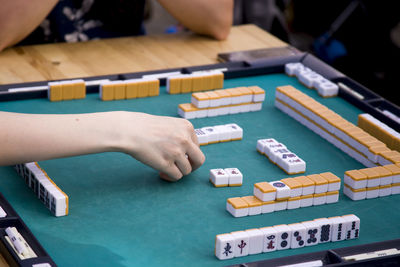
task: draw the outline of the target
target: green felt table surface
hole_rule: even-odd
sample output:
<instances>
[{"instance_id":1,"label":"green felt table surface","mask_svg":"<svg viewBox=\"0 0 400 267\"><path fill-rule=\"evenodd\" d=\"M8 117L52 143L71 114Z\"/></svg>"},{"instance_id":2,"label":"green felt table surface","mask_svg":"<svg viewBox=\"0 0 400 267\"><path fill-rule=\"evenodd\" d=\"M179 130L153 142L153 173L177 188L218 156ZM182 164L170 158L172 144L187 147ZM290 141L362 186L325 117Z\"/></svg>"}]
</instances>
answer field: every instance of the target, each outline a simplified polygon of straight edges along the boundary
<instances>
[{"instance_id":1,"label":"green felt table surface","mask_svg":"<svg viewBox=\"0 0 400 267\"><path fill-rule=\"evenodd\" d=\"M56 263L61 266L220 266L279 257L400 238L400 195L354 202L344 196L341 189L339 203L276 212L262 215L235 218L228 213L225 208L227 198L241 196L252 195L254 182L271 181L291 177L255 151L257 139L275 138L307 162L306 175L330 171L342 178L345 171L365 167L296 121L274 107L274 94L277 86L290 84L305 92L353 123L357 124L357 116L361 111L339 97L325 99L318 96L316 91L304 87L294 78L281 74L273 74L225 80L224 88L258 85L267 91L262 111L191 120L195 128L231 123L236 123L244 129L244 140L203 146L202 150L206 156L206 161L202 167L177 183L168 183L158 178L158 172L123 154L107 153L52 160L39 163L55 182L69 197L70 208L68 216L55 218L10 167L0 167L0 189ZM311 247L267 253L221 261L214 256L215 235L233 231L298 222L323 217L342 215L355 213L361 220L360 239L318 245ZM148 98L107 102L101 102L95 94L88 95L86 99L53 103L45 99L26 100L0 103L0 110L30 113L81 113L120 110L137 111L160 115L177 116L177 104L190 102L190 94L169 95L162 86L160 96ZM209 170L213 168L223 168L236 167L245 175L242 187L214 188L209 181Z\"/></svg>"}]
</instances>

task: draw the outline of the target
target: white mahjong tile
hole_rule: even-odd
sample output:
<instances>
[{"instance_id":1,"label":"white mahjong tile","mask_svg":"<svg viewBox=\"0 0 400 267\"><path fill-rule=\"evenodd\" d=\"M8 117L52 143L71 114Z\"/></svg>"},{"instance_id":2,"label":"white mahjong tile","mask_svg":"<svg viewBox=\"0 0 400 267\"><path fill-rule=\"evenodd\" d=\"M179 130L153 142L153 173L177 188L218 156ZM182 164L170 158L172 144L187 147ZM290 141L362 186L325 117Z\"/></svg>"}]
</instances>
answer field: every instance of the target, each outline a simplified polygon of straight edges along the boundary
<instances>
[{"instance_id":1,"label":"white mahjong tile","mask_svg":"<svg viewBox=\"0 0 400 267\"><path fill-rule=\"evenodd\" d=\"M302 173L306 171L306 165L305 161L301 159L294 154L293 153L288 153L290 154L285 154L282 156L282 160L280 164L277 165L280 165L287 173L291 174ZM289 155L286 157L285 159L285 155ZM294 155L294 157L290 157L293 156Z\"/></svg>"},{"instance_id":2,"label":"white mahjong tile","mask_svg":"<svg viewBox=\"0 0 400 267\"><path fill-rule=\"evenodd\" d=\"M266 149L266 154L273 163L276 163L278 159L280 156L281 155L286 153L290 153L290 151L288 149L284 148L271 148L267 151Z\"/></svg>"},{"instance_id":3,"label":"white mahjong tile","mask_svg":"<svg viewBox=\"0 0 400 267\"><path fill-rule=\"evenodd\" d=\"M302 83L309 88L315 87L319 80L323 78L322 76L315 72L311 71L312 72L304 72L300 74L298 78L301 83Z\"/></svg>"},{"instance_id":4,"label":"white mahjong tile","mask_svg":"<svg viewBox=\"0 0 400 267\"><path fill-rule=\"evenodd\" d=\"M257 141L257 152L258 150L261 154L265 154L265 149L267 145L272 144L278 144L278 143L275 139L271 138L267 138L269 139L261 139Z\"/></svg>"},{"instance_id":5,"label":"white mahjong tile","mask_svg":"<svg viewBox=\"0 0 400 267\"><path fill-rule=\"evenodd\" d=\"M358 171L349 171L344 173L344 183L354 189L366 188L367 186L367 177L360 172ZM356 180L351 177L351 175L356 175L362 177Z\"/></svg>"},{"instance_id":6,"label":"white mahjong tile","mask_svg":"<svg viewBox=\"0 0 400 267\"><path fill-rule=\"evenodd\" d=\"M245 94L241 96L241 103L249 103L253 101L253 94L251 93L247 94Z\"/></svg>"},{"instance_id":7,"label":"white mahjong tile","mask_svg":"<svg viewBox=\"0 0 400 267\"><path fill-rule=\"evenodd\" d=\"M246 113L251 111L251 104L244 104L240 105L240 113Z\"/></svg>"},{"instance_id":8,"label":"white mahjong tile","mask_svg":"<svg viewBox=\"0 0 400 267\"><path fill-rule=\"evenodd\" d=\"M188 111L186 112L182 110L179 107L178 110L178 115L183 118L186 119L193 119L197 117L197 111Z\"/></svg>"},{"instance_id":9,"label":"white mahjong tile","mask_svg":"<svg viewBox=\"0 0 400 267\"><path fill-rule=\"evenodd\" d=\"M291 159L298 158L297 155L289 151L290 152L286 153L278 154L278 157L276 159L276 164L282 168L284 167L284 161L287 159Z\"/></svg>"},{"instance_id":10,"label":"white mahjong tile","mask_svg":"<svg viewBox=\"0 0 400 267\"><path fill-rule=\"evenodd\" d=\"M263 214L267 213L271 213L275 211L275 201L266 201L268 202L263 202L262 206L261 207L261 213Z\"/></svg>"},{"instance_id":11,"label":"white mahjong tile","mask_svg":"<svg viewBox=\"0 0 400 267\"><path fill-rule=\"evenodd\" d=\"M261 93L263 94L254 94L252 98L252 101L255 102L260 103L264 102L265 98L265 93Z\"/></svg>"},{"instance_id":12,"label":"white mahjong tile","mask_svg":"<svg viewBox=\"0 0 400 267\"><path fill-rule=\"evenodd\" d=\"M234 252L234 256L237 257L247 256L249 253L249 235L244 231L238 231L234 232L231 232L234 238L234 249L233 247Z\"/></svg>"},{"instance_id":13,"label":"white mahjong tile","mask_svg":"<svg viewBox=\"0 0 400 267\"><path fill-rule=\"evenodd\" d=\"M196 118L204 118L208 117L208 109L204 108L205 109L200 109L196 111Z\"/></svg>"},{"instance_id":14,"label":"white mahjong tile","mask_svg":"<svg viewBox=\"0 0 400 267\"><path fill-rule=\"evenodd\" d=\"M305 244L306 246L310 246L317 245L319 241L320 237L321 228L319 224L315 222L311 221L304 221L306 222L301 222L302 225L306 227L306 231Z\"/></svg>"},{"instance_id":15,"label":"white mahjong tile","mask_svg":"<svg viewBox=\"0 0 400 267\"><path fill-rule=\"evenodd\" d=\"M208 111L207 116L210 117L214 117L219 116L219 108L209 108L207 109Z\"/></svg>"},{"instance_id":16,"label":"white mahjong tile","mask_svg":"<svg viewBox=\"0 0 400 267\"><path fill-rule=\"evenodd\" d=\"M283 112L287 114L288 114L288 110L289 108L285 106L285 105L281 103L276 99L274 102L274 106Z\"/></svg>"},{"instance_id":17,"label":"white mahjong tile","mask_svg":"<svg viewBox=\"0 0 400 267\"><path fill-rule=\"evenodd\" d=\"M228 233L229 234L221 234L216 236L215 250L215 254L218 259L222 260L234 258L233 248L235 239L233 235Z\"/></svg>"},{"instance_id":18,"label":"white mahjong tile","mask_svg":"<svg viewBox=\"0 0 400 267\"><path fill-rule=\"evenodd\" d=\"M309 68L303 65L296 69L294 71L295 76L298 78L302 75L305 75L303 74L311 72L313 71Z\"/></svg>"},{"instance_id":19,"label":"white mahjong tile","mask_svg":"<svg viewBox=\"0 0 400 267\"><path fill-rule=\"evenodd\" d=\"M240 105L236 104L237 105L233 105L229 106L230 110L229 108L229 114L236 114L240 113L241 108Z\"/></svg>"},{"instance_id":20,"label":"white mahjong tile","mask_svg":"<svg viewBox=\"0 0 400 267\"><path fill-rule=\"evenodd\" d=\"M350 215L344 215L341 217L345 220L346 224L346 239L352 239L357 238L359 237L360 225L360 218L353 214L348 214Z\"/></svg>"},{"instance_id":21,"label":"white mahjong tile","mask_svg":"<svg viewBox=\"0 0 400 267\"><path fill-rule=\"evenodd\" d=\"M23 177L26 181L26 179L30 179L29 178L32 174L32 172L31 172L29 167L27 167L31 164L34 164L32 163L26 163L25 165L24 163L23 172Z\"/></svg>"},{"instance_id":22,"label":"white mahjong tile","mask_svg":"<svg viewBox=\"0 0 400 267\"><path fill-rule=\"evenodd\" d=\"M289 98L284 94L278 91L275 91L275 100L279 100L285 103L287 103L287 102Z\"/></svg>"},{"instance_id":23,"label":"white mahjong tile","mask_svg":"<svg viewBox=\"0 0 400 267\"><path fill-rule=\"evenodd\" d=\"M226 168L225 171L229 176L229 184L230 186L241 185L243 182L243 175L238 168Z\"/></svg>"},{"instance_id":24,"label":"white mahjong tile","mask_svg":"<svg viewBox=\"0 0 400 267\"><path fill-rule=\"evenodd\" d=\"M317 193L319 194L314 194L313 197L313 204L314 206L326 204L326 193Z\"/></svg>"},{"instance_id":25,"label":"white mahjong tile","mask_svg":"<svg viewBox=\"0 0 400 267\"><path fill-rule=\"evenodd\" d=\"M195 133L197 137L198 141L198 142L200 145L204 145L208 144L208 140L209 134L205 131L204 131L201 129L195 129Z\"/></svg>"},{"instance_id":26,"label":"white mahjong tile","mask_svg":"<svg viewBox=\"0 0 400 267\"><path fill-rule=\"evenodd\" d=\"M232 104L232 100L231 97L225 96L223 97L221 97L220 100L220 105L223 106L227 106L231 104Z\"/></svg>"},{"instance_id":27,"label":"white mahjong tile","mask_svg":"<svg viewBox=\"0 0 400 267\"><path fill-rule=\"evenodd\" d=\"M332 235L332 225L331 221L326 218L320 218L318 219L314 219L314 223L315 222L319 224L321 228L321 232L320 236L319 243L326 243L331 241Z\"/></svg>"},{"instance_id":28,"label":"white mahjong tile","mask_svg":"<svg viewBox=\"0 0 400 267\"><path fill-rule=\"evenodd\" d=\"M291 246L291 233L292 235L291 228L287 225L277 225L272 227L277 231L277 250L282 250L289 249Z\"/></svg>"},{"instance_id":29,"label":"white mahjong tile","mask_svg":"<svg viewBox=\"0 0 400 267\"><path fill-rule=\"evenodd\" d=\"M223 186L228 186L229 184L229 174L226 173L224 169L211 169L210 172L210 180L214 185L218 187Z\"/></svg>"},{"instance_id":30,"label":"white mahjong tile","mask_svg":"<svg viewBox=\"0 0 400 267\"><path fill-rule=\"evenodd\" d=\"M214 126L214 129L218 132L219 136L219 140L217 141L223 142L230 141L231 139L231 132L230 128L225 125L217 125L219 126Z\"/></svg>"},{"instance_id":31,"label":"white mahjong tile","mask_svg":"<svg viewBox=\"0 0 400 267\"><path fill-rule=\"evenodd\" d=\"M326 97L335 96L338 94L339 88L336 84L326 79L320 79L317 83L316 81L315 88L316 88L319 95Z\"/></svg>"},{"instance_id":32,"label":"white mahjong tile","mask_svg":"<svg viewBox=\"0 0 400 267\"><path fill-rule=\"evenodd\" d=\"M357 191L355 191L351 190L345 183L345 186L343 188L343 193L351 199L355 201L360 200L362 200L366 198L366 190L365 188L360 190L361 189L357 189Z\"/></svg>"},{"instance_id":33,"label":"white mahjong tile","mask_svg":"<svg viewBox=\"0 0 400 267\"><path fill-rule=\"evenodd\" d=\"M270 143L265 144L264 149L264 154L272 161L271 157L273 157L272 152L272 151L280 149L286 149L286 146L284 144L276 142L277 143Z\"/></svg>"},{"instance_id":34,"label":"white mahjong tile","mask_svg":"<svg viewBox=\"0 0 400 267\"><path fill-rule=\"evenodd\" d=\"M49 179L46 175L46 174L42 172L37 175L33 177L37 180L35 181L39 181L38 182L45 180L46 181Z\"/></svg>"},{"instance_id":35,"label":"white mahjong tile","mask_svg":"<svg viewBox=\"0 0 400 267\"><path fill-rule=\"evenodd\" d=\"M379 197L379 185L378 187L368 188L367 187L366 194L366 199L376 198Z\"/></svg>"},{"instance_id":36,"label":"white mahjong tile","mask_svg":"<svg viewBox=\"0 0 400 267\"><path fill-rule=\"evenodd\" d=\"M204 127L200 129L203 130L207 135L208 133L208 143L215 143L219 142L219 132L213 127Z\"/></svg>"},{"instance_id":37,"label":"white mahjong tile","mask_svg":"<svg viewBox=\"0 0 400 267\"><path fill-rule=\"evenodd\" d=\"M290 196L291 189L284 183L280 181L271 181L273 182L268 182L277 190L276 193L276 199L282 199L289 198Z\"/></svg>"},{"instance_id":38,"label":"white mahjong tile","mask_svg":"<svg viewBox=\"0 0 400 267\"><path fill-rule=\"evenodd\" d=\"M345 221L342 217L338 216L336 217L331 217L327 219L331 221L332 226L331 241L334 242L346 240L346 228Z\"/></svg>"},{"instance_id":39,"label":"white mahjong tile","mask_svg":"<svg viewBox=\"0 0 400 267\"><path fill-rule=\"evenodd\" d=\"M249 255L255 254L259 254L263 252L263 248L264 236L263 232L259 229L248 229L250 230L245 230L249 237Z\"/></svg>"},{"instance_id":40,"label":"white mahjong tile","mask_svg":"<svg viewBox=\"0 0 400 267\"><path fill-rule=\"evenodd\" d=\"M231 133L231 139L234 140L238 140L243 138L243 129L241 127L234 123L230 123L232 124L228 124L224 125L226 126L230 129Z\"/></svg>"},{"instance_id":41,"label":"white mahjong tile","mask_svg":"<svg viewBox=\"0 0 400 267\"><path fill-rule=\"evenodd\" d=\"M397 184L392 184L391 195L393 195L400 194L400 183L395 183Z\"/></svg>"},{"instance_id":42,"label":"white mahjong tile","mask_svg":"<svg viewBox=\"0 0 400 267\"><path fill-rule=\"evenodd\" d=\"M266 201L272 201L276 199L276 190L273 186L266 182L258 182L260 183L255 183L253 189L253 195L257 197L260 200L265 202Z\"/></svg>"},{"instance_id":43,"label":"white mahjong tile","mask_svg":"<svg viewBox=\"0 0 400 267\"><path fill-rule=\"evenodd\" d=\"M392 194L392 186L390 185L386 185L388 186L380 186L379 191L379 197L383 197L388 196Z\"/></svg>"},{"instance_id":44,"label":"white mahjong tile","mask_svg":"<svg viewBox=\"0 0 400 267\"><path fill-rule=\"evenodd\" d=\"M301 201L300 197L292 197L294 198L289 198L288 200L287 209L295 209L300 208Z\"/></svg>"},{"instance_id":45,"label":"white mahjong tile","mask_svg":"<svg viewBox=\"0 0 400 267\"><path fill-rule=\"evenodd\" d=\"M230 112L230 107L228 106L226 107L220 107L218 108L218 112L219 116L226 115L228 115Z\"/></svg>"},{"instance_id":46,"label":"white mahjong tile","mask_svg":"<svg viewBox=\"0 0 400 267\"><path fill-rule=\"evenodd\" d=\"M250 111L253 112L262 110L262 102L258 102L256 103L251 103L250 106Z\"/></svg>"},{"instance_id":47,"label":"white mahjong tile","mask_svg":"<svg viewBox=\"0 0 400 267\"><path fill-rule=\"evenodd\" d=\"M229 204L229 199L226 204L226 209L232 216L237 217L244 217L249 215L249 209L248 205L242 208L235 208L230 202Z\"/></svg>"},{"instance_id":48,"label":"white mahjong tile","mask_svg":"<svg viewBox=\"0 0 400 267\"><path fill-rule=\"evenodd\" d=\"M285 64L285 73L290 76L294 76L297 69L298 72L299 69L304 67L305 66L301 63L297 62L293 63L289 63Z\"/></svg>"},{"instance_id":49,"label":"white mahjong tile","mask_svg":"<svg viewBox=\"0 0 400 267\"><path fill-rule=\"evenodd\" d=\"M58 192L55 192L53 196L55 200L55 213L54 215L58 217L58 216L62 216L67 215L67 201L65 195L64 196L61 192L57 191Z\"/></svg>"},{"instance_id":50,"label":"white mahjong tile","mask_svg":"<svg viewBox=\"0 0 400 267\"><path fill-rule=\"evenodd\" d=\"M290 224L288 225L291 230L291 248L293 249L303 247L305 246L306 231L307 231L306 227L300 223L293 223L295 224Z\"/></svg>"},{"instance_id":51,"label":"white mahjong tile","mask_svg":"<svg viewBox=\"0 0 400 267\"><path fill-rule=\"evenodd\" d=\"M313 205L313 196L311 193L310 195L302 196L301 199L300 206L301 208L305 207L309 207Z\"/></svg>"},{"instance_id":52,"label":"white mahjong tile","mask_svg":"<svg viewBox=\"0 0 400 267\"><path fill-rule=\"evenodd\" d=\"M263 246L263 252L271 252L276 250L277 248L277 231L272 227L264 227L259 229L263 232L264 237Z\"/></svg>"},{"instance_id":53,"label":"white mahjong tile","mask_svg":"<svg viewBox=\"0 0 400 267\"><path fill-rule=\"evenodd\" d=\"M214 108L222 106L221 105L221 99L219 98L215 98L217 99L210 99L209 103L209 107L214 107Z\"/></svg>"},{"instance_id":54,"label":"white mahjong tile","mask_svg":"<svg viewBox=\"0 0 400 267\"><path fill-rule=\"evenodd\" d=\"M275 201L274 210L274 211L278 211L285 210L287 209L288 201L286 200L282 200L280 201Z\"/></svg>"},{"instance_id":55,"label":"white mahjong tile","mask_svg":"<svg viewBox=\"0 0 400 267\"><path fill-rule=\"evenodd\" d=\"M380 184L381 186L388 185L394 183L393 180L394 176L392 175L388 175L390 176L384 176L380 178Z\"/></svg>"},{"instance_id":56,"label":"white mahjong tile","mask_svg":"<svg viewBox=\"0 0 400 267\"><path fill-rule=\"evenodd\" d=\"M328 204L335 203L339 201L339 192L337 191L331 191L326 193L326 204Z\"/></svg>"},{"instance_id":57,"label":"white mahjong tile","mask_svg":"<svg viewBox=\"0 0 400 267\"><path fill-rule=\"evenodd\" d=\"M199 100L195 97L192 94L191 99L191 103L197 107L198 108L206 108L210 106L210 101L209 99Z\"/></svg>"}]
</instances>

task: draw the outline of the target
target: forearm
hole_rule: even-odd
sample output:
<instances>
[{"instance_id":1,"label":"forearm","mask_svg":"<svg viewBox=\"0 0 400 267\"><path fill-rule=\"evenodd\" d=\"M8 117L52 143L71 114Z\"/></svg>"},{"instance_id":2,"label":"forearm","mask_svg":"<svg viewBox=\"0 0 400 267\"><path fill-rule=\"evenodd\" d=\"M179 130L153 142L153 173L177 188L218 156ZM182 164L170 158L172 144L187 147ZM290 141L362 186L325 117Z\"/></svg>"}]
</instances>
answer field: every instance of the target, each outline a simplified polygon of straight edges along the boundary
<instances>
[{"instance_id":1,"label":"forearm","mask_svg":"<svg viewBox=\"0 0 400 267\"><path fill-rule=\"evenodd\" d=\"M58 0L0 0L0 51L9 46L16 44L32 32L44 19L56 4Z\"/></svg>"},{"instance_id":2,"label":"forearm","mask_svg":"<svg viewBox=\"0 0 400 267\"><path fill-rule=\"evenodd\" d=\"M9 165L18 163L44 160L48 159L111 151L117 150L119 140L118 121L113 119L116 112L84 114L68 115L45 115L23 114L0 112L0 165Z\"/></svg>"},{"instance_id":3,"label":"forearm","mask_svg":"<svg viewBox=\"0 0 400 267\"><path fill-rule=\"evenodd\" d=\"M106 152L123 152L161 172L161 177L171 181L179 179L201 166L206 158L199 148L193 126L189 121L183 119L164 116L155 116L143 113L122 111L84 114L54 115L28 114L9 113L0 111L0 165L6 165L88 154Z\"/></svg>"},{"instance_id":4,"label":"forearm","mask_svg":"<svg viewBox=\"0 0 400 267\"><path fill-rule=\"evenodd\" d=\"M211 36L218 40L224 40L228 36L233 19L233 0L162 0L158 0L162 6L184 26L197 33Z\"/></svg>"}]
</instances>

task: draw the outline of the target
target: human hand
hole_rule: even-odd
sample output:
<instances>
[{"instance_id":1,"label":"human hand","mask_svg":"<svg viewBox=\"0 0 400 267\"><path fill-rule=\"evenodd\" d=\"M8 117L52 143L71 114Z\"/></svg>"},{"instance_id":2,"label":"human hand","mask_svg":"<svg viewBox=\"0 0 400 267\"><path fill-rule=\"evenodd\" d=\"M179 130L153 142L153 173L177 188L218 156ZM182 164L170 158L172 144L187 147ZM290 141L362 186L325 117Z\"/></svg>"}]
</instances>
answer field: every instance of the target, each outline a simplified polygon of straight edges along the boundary
<instances>
[{"instance_id":1,"label":"human hand","mask_svg":"<svg viewBox=\"0 0 400 267\"><path fill-rule=\"evenodd\" d=\"M160 171L160 177L169 181L176 181L200 167L205 162L205 157L199 147L197 139L193 126L188 120L177 118L161 116L156 116L143 113L129 112L122 112L123 119L119 122L122 128L120 148L122 152L126 153L145 164L150 166Z\"/></svg>"}]
</instances>

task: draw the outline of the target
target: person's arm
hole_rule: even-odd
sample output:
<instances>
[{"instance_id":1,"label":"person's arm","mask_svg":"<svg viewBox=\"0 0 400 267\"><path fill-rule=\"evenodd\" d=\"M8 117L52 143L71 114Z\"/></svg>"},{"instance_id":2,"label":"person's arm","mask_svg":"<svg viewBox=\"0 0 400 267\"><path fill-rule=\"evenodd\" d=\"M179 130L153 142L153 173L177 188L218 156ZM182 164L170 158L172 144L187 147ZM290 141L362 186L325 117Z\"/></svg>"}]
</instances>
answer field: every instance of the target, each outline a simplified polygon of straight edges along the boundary
<instances>
[{"instance_id":1,"label":"person's arm","mask_svg":"<svg viewBox=\"0 0 400 267\"><path fill-rule=\"evenodd\" d=\"M56 0L0 0L0 51L19 42L27 36L42 22L58 1Z\"/></svg>"},{"instance_id":2,"label":"person's arm","mask_svg":"<svg viewBox=\"0 0 400 267\"><path fill-rule=\"evenodd\" d=\"M208 35L218 40L223 40L227 38L233 21L233 0L158 0L159 3L175 18L186 27L196 33Z\"/></svg>"},{"instance_id":3,"label":"person's arm","mask_svg":"<svg viewBox=\"0 0 400 267\"><path fill-rule=\"evenodd\" d=\"M155 116L142 113L117 111L113 112L59 115L43 115L0 112L0 165L8 165L64 157L105 152L122 152L130 155L143 163L148 165L161 172L161 177L168 180L177 180L188 174L203 164L205 158L198 145L192 124L188 120L170 117Z\"/></svg>"}]
</instances>

